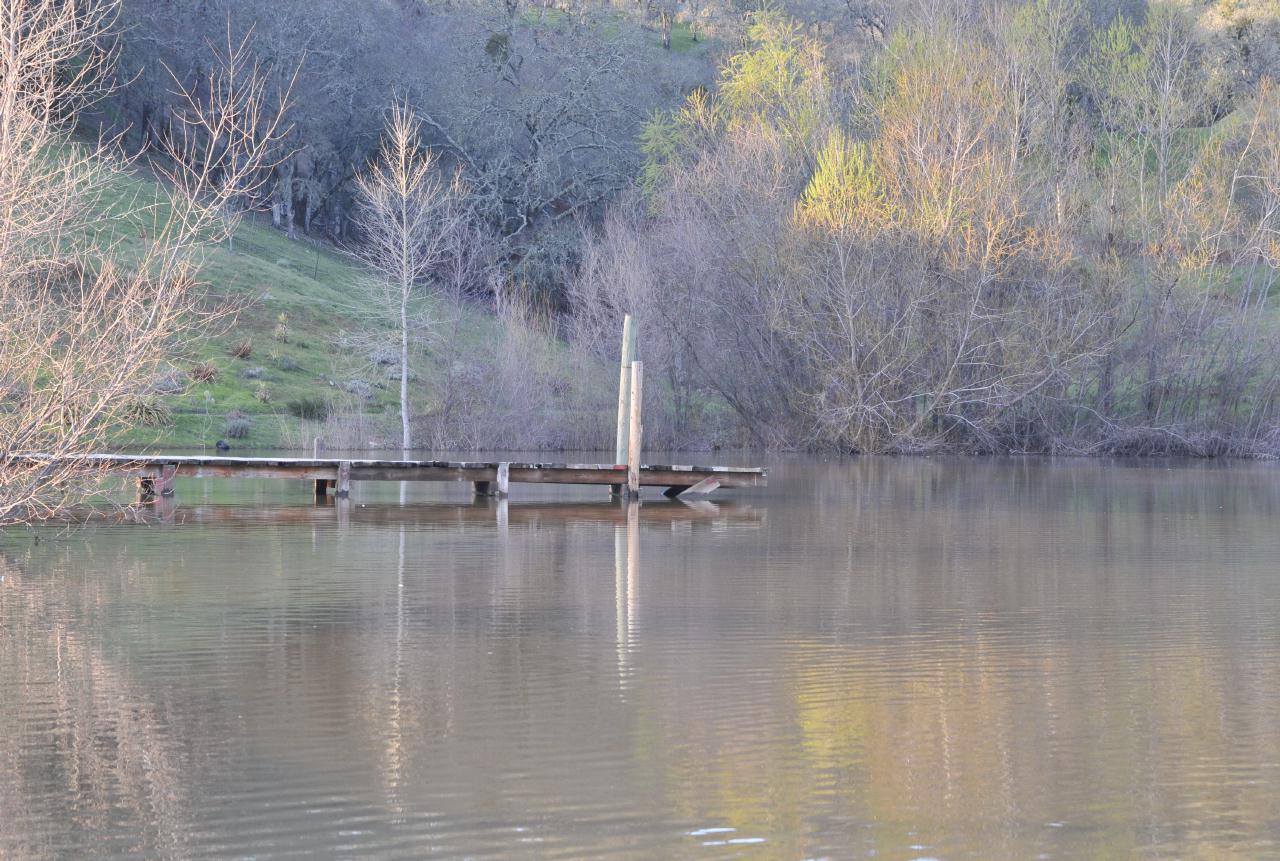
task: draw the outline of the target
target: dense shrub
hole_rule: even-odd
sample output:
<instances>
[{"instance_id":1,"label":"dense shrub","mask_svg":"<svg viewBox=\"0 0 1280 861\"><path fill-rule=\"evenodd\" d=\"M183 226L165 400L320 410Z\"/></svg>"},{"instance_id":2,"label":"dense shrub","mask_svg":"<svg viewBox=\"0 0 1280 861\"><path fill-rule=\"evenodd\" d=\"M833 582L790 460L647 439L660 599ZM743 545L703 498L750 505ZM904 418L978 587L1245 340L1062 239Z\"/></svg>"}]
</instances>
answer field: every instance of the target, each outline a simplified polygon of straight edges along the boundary
<instances>
[{"instance_id":1,"label":"dense shrub","mask_svg":"<svg viewBox=\"0 0 1280 861\"><path fill-rule=\"evenodd\" d=\"M290 414L298 418L311 421L323 421L328 417L330 410L330 405L324 398L309 396L289 401L286 406Z\"/></svg>"},{"instance_id":2,"label":"dense shrub","mask_svg":"<svg viewBox=\"0 0 1280 861\"><path fill-rule=\"evenodd\" d=\"M146 427L168 427L173 425L173 414L169 406L159 399L151 397L139 397L130 402L125 408L124 413L125 418L129 423Z\"/></svg>"},{"instance_id":3,"label":"dense shrub","mask_svg":"<svg viewBox=\"0 0 1280 861\"><path fill-rule=\"evenodd\" d=\"M240 411L232 411L226 415L227 421L224 436L234 439L242 439L248 437L251 429L251 420L249 416Z\"/></svg>"}]
</instances>

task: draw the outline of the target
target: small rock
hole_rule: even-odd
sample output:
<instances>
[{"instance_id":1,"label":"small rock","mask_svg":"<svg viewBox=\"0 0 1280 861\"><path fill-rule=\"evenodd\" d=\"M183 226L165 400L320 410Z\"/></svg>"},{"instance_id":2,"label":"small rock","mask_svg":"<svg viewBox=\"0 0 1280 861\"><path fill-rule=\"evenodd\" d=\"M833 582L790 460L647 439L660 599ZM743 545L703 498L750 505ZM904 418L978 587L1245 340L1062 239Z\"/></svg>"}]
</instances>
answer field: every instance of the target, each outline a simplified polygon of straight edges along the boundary
<instances>
[{"instance_id":1,"label":"small rock","mask_svg":"<svg viewBox=\"0 0 1280 861\"><path fill-rule=\"evenodd\" d=\"M182 392L186 389L185 375L180 371L175 370L154 379L150 385L151 392L158 394L174 394Z\"/></svg>"},{"instance_id":2,"label":"small rock","mask_svg":"<svg viewBox=\"0 0 1280 861\"><path fill-rule=\"evenodd\" d=\"M385 377L389 380L398 380L400 377L400 369L398 365L385 367ZM411 367L407 378L411 381L417 381L417 374Z\"/></svg>"},{"instance_id":3,"label":"small rock","mask_svg":"<svg viewBox=\"0 0 1280 861\"><path fill-rule=\"evenodd\" d=\"M374 364L382 366L391 366L398 365L399 361L398 352L393 348L389 346L380 346L373 349L370 354L370 359Z\"/></svg>"}]
</instances>

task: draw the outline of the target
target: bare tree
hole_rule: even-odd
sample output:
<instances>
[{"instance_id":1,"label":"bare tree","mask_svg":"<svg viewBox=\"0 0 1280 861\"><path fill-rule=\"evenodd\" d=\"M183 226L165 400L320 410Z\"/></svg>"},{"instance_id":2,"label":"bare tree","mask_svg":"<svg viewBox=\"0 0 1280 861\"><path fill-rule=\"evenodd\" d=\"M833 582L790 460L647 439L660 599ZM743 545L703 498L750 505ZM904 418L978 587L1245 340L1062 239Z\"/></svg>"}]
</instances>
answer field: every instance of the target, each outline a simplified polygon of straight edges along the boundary
<instances>
[{"instance_id":1,"label":"bare tree","mask_svg":"<svg viewBox=\"0 0 1280 861\"><path fill-rule=\"evenodd\" d=\"M155 199L116 199L132 165L113 140L82 143L71 137L79 113L101 93L114 59L110 44L119 0L0 0L0 525L52 516L89 497L96 473L88 456L129 419L130 411L179 344L199 337L229 309L206 303L201 278L202 250L229 237L241 208L252 203L268 172L263 160L280 136L280 106L271 107L262 86L262 71L241 43L229 42L215 53L216 63L197 85L174 83L180 106L165 131L164 150L169 158L153 165L166 178Z\"/></svg>"},{"instance_id":2,"label":"bare tree","mask_svg":"<svg viewBox=\"0 0 1280 861\"><path fill-rule=\"evenodd\" d=\"M462 204L465 194L459 176L449 178L439 170L436 154L422 145L421 135L422 123L407 104L397 102L388 116L381 151L371 169L356 179L361 225L364 236L357 253L379 276L369 295L397 322L400 357L400 401L402 449L412 448L411 409L409 401L410 345L416 331L426 326L422 289L433 284L458 231L466 221Z\"/></svg>"}]
</instances>

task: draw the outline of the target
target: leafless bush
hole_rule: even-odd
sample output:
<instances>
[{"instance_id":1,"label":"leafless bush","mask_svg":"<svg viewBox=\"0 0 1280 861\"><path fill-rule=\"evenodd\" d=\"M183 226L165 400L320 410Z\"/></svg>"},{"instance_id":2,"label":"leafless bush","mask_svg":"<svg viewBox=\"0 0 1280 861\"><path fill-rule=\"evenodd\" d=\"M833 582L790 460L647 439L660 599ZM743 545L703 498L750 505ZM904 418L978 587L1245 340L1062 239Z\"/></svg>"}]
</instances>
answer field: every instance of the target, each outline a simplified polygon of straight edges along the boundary
<instances>
[{"instance_id":1,"label":"leafless bush","mask_svg":"<svg viewBox=\"0 0 1280 861\"><path fill-rule=\"evenodd\" d=\"M249 436L252 426L252 419L246 414L238 410L227 413L224 437L231 439L243 439Z\"/></svg>"},{"instance_id":2,"label":"leafless bush","mask_svg":"<svg viewBox=\"0 0 1280 861\"><path fill-rule=\"evenodd\" d=\"M280 432L281 444L288 449L311 451L316 439L320 440L323 449L356 451L368 447L373 440L373 426L360 403L342 401L329 405L323 420L307 420L293 424L282 423Z\"/></svg>"},{"instance_id":3,"label":"leafless bush","mask_svg":"<svg viewBox=\"0 0 1280 861\"><path fill-rule=\"evenodd\" d=\"M623 314L631 313L638 329L639 354L650 376L645 405L646 437L654 446L684 448L748 442L778 443L785 436L790 417L766 403L794 359L779 350L786 346L771 338L758 280L726 266L733 239L722 227L742 211L726 212L724 220L702 218L699 214L706 211L690 194L672 193L658 219L648 223L637 202L616 209L586 245L582 267L572 286L573 318L569 333L575 348L610 366L616 363ZM748 436L737 436L719 419L730 402Z\"/></svg>"},{"instance_id":4,"label":"leafless bush","mask_svg":"<svg viewBox=\"0 0 1280 861\"><path fill-rule=\"evenodd\" d=\"M198 383L211 383L216 381L220 374L219 370L216 366L209 362L200 362L192 366L189 373L192 380Z\"/></svg>"},{"instance_id":5,"label":"leafless bush","mask_svg":"<svg viewBox=\"0 0 1280 861\"><path fill-rule=\"evenodd\" d=\"M496 287L496 320L480 324L475 310L443 304L441 315L469 315L471 324L486 326L486 339L453 337L444 326L432 354L438 366L431 378L441 381L434 398L418 415L416 436L434 448L455 449L499 448L535 450L600 449L612 443L616 372L601 365L595 358L567 348L559 334L557 317L525 287L509 285Z\"/></svg>"}]
</instances>

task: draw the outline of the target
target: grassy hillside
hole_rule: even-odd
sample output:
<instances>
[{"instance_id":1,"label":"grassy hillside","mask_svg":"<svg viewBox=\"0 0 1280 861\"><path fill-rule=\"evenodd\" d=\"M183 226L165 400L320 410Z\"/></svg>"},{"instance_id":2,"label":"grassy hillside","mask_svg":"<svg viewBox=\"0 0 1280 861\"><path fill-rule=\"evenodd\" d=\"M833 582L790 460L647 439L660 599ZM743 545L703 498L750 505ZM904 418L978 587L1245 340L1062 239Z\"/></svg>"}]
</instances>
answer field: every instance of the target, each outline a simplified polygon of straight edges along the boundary
<instances>
[{"instance_id":1,"label":"grassy hillside","mask_svg":"<svg viewBox=\"0 0 1280 861\"><path fill-rule=\"evenodd\" d=\"M369 276L353 261L328 246L290 239L269 225L247 221L241 224L232 242L208 249L203 275L217 297L240 308L221 332L199 343L174 346L173 371L145 399L153 419L116 440L117 446L212 447L222 438L238 449L307 445L320 428L294 414L307 412L305 402L328 406L347 416L361 416L369 443L398 440L398 366L377 364L375 343L393 339L395 332L362 295ZM415 361L411 398L422 408L428 408L433 397L431 356ZM496 324L478 311L463 311L463 337L473 341L490 336ZM132 197L151 198L155 192L154 180L141 175L119 187L117 205ZM230 424L248 425L247 435L234 437ZM127 236L122 241L127 245L140 240Z\"/></svg>"}]
</instances>

